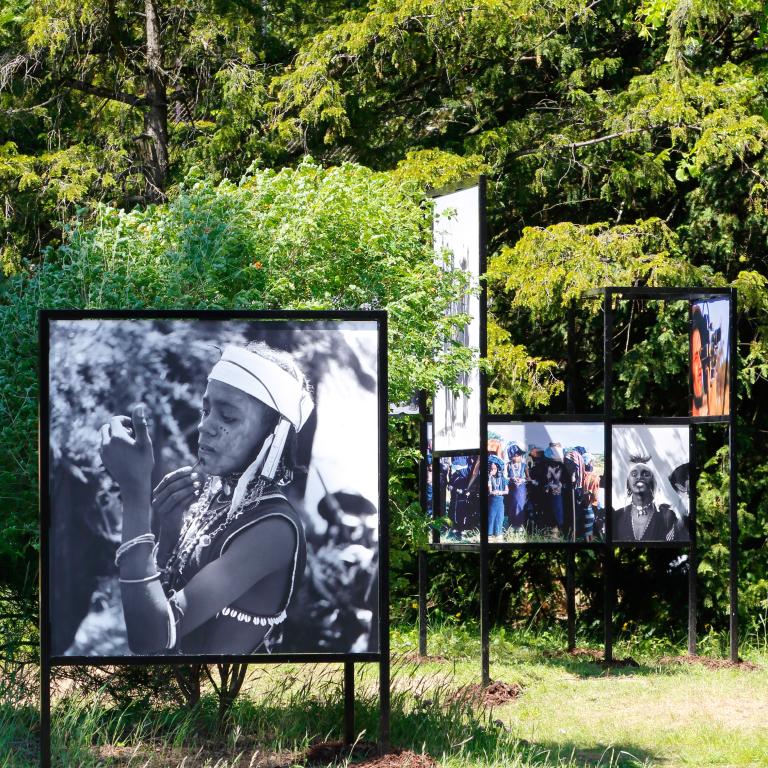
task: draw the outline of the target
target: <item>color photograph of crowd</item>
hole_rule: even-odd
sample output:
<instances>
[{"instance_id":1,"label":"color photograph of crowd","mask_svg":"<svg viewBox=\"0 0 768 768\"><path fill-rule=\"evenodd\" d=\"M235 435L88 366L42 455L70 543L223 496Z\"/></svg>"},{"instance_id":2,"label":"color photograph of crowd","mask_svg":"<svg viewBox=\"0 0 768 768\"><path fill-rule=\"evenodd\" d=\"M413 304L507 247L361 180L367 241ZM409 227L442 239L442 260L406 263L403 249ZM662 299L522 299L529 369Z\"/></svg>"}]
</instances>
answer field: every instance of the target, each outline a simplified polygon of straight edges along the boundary
<instances>
[{"instance_id":1,"label":"color photograph of crowd","mask_svg":"<svg viewBox=\"0 0 768 768\"><path fill-rule=\"evenodd\" d=\"M517 543L558 541L589 542L602 539L605 533L604 476L604 431L601 423L516 423L490 422L486 455L482 460L477 456L435 457L439 464L439 486L437 516L445 520L440 541L456 543L478 543L480 538L480 482L486 482L488 487L488 535L490 543ZM431 513L434 496L431 445L429 441L427 457L427 504Z\"/></svg>"}]
</instances>

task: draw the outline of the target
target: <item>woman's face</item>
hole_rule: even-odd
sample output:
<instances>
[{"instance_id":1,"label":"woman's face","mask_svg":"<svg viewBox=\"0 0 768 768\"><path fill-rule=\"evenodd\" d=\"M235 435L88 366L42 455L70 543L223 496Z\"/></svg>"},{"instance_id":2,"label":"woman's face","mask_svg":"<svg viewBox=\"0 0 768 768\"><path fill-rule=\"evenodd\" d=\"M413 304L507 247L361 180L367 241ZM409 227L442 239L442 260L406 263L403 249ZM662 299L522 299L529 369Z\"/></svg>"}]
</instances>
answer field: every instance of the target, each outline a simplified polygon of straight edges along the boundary
<instances>
[{"instance_id":1,"label":"woman's face","mask_svg":"<svg viewBox=\"0 0 768 768\"><path fill-rule=\"evenodd\" d=\"M490 472L491 476L495 476L497 474L498 470L496 463L491 463L490 468Z\"/></svg>"},{"instance_id":2,"label":"woman's face","mask_svg":"<svg viewBox=\"0 0 768 768\"><path fill-rule=\"evenodd\" d=\"M210 380L204 394L200 421L198 425L199 439L198 457L202 468L207 474L220 475L242 472L253 460L268 434L273 430L276 424L276 412L260 401L233 386L216 380Z\"/></svg>"}]
</instances>

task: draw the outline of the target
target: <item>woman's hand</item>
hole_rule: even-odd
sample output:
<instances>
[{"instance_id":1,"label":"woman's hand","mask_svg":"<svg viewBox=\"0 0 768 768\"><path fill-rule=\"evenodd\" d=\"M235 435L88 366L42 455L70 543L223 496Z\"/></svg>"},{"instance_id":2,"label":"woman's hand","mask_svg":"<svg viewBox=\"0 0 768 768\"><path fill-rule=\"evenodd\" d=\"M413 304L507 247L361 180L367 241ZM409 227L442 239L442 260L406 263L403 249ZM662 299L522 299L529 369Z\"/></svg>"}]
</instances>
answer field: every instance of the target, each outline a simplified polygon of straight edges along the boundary
<instances>
[{"instance_id":1,"label":"woman's hand","mask_svg":"<svg viewBox=\"0 0 768 768\"><path fill-rule=\"evenodd\" d=\"M139 405L133 409L131 417L115 416L101 428L101 458L106 469L119 485L124 498L128 496L136 496L149 491L151 474L154 466L153 448L146 421L145 406Z\"/></svg>"},{"instance_id":2,"label":"woman's hand","mask_svg":"<svg viewBox=\"0 0 768 768\"><path fill-rule=\"evenodd\" d=\"M153 514L158 526L160 534L160 549L158 556L164 556L176 542L182 523L184 512L198 498L204 478L202 474L194 470L189 466L185 466L165 475L153 491L152 498L152 504Z\"/></svg>"}]
</instances>

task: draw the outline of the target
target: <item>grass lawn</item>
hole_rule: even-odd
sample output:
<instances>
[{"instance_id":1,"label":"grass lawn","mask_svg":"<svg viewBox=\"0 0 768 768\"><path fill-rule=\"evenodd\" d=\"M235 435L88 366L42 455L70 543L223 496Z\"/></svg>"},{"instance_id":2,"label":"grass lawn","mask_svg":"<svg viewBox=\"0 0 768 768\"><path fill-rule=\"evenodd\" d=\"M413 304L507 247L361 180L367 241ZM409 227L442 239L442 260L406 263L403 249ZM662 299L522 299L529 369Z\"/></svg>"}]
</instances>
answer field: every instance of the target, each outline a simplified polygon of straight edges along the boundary
<instances>
[{"instance_id":1,"label":"grass lawn","mask_svg":"<svg viewBox=\"0 0 768 768\"><path fill-rule=\"evenodd\" d=\"M492 634L491 678L508 684L509 700L484 704L476 684L479 678L479 646L476 633L461 627L442 627L430 632L429 660L415 659L416 631L406 627L393 630L392 740L395 745L432 758L433 762L403 755L399 764L420 768L429 765L462 768L473 766L568 766L665 766L768 766L768 652L746 649L747 664L737 667L712 659L696 663L680 663L679 649L660 643L619 641L614 654L617 659L632 657L633 664L606 668L599 663L597 647L574 654L564 652L564 638L558 634ZM307 750L316 741L340 739L342 712L341 665L295 666L256 667L236 706L231 729L225 737L213 735L214 698L205 696L199 711L191 715L175 708L151 709L138 705L118 713L97 697L59 699L54 716L56 765L65 766L124 766L134 768L272 768L305 765ZM31 707L4 705L0 706L0 768L18 768L36 765L35 712ZM363 741L375 738L377 723L376 666L358 665L356 721ZM335 764L375 764L374 757L361 755L337 760ZM315 765L334 764L334 759L321 757Z\"/></svg>"}]
</instances>

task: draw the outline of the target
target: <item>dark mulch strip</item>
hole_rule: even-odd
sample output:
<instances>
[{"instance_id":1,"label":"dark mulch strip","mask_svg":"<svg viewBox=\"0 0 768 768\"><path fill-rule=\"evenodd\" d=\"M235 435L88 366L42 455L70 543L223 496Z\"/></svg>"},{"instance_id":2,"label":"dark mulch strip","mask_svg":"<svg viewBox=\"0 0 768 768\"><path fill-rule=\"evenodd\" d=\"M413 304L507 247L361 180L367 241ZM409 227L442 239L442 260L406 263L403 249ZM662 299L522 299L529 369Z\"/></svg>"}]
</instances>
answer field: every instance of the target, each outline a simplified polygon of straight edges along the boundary
<instances>
[{"instance_id":1,"label":"dark mulch strip","mask_svg":"<svg viewBox=\"0 0 768 768\"><path fill-rule=\"evenodd\" d=\"M352 757L361 758L367 758L378 753L378 747L374 742L360 741L351 746L342 741L327 741L317 743L309 747L302 762L308 766L317 765L326 765L335 761Z\"/></svg>"},{"instance_id":2,"label":"dark mulch strip","mask_svg":"<svg viewBox=\"0 0 768 768\"><path fill-rule=\"evenodd\" d=\"M631 657L627 657L623 659L613 659L609 662L601 659L598 663L605 667L607 670L625 668L639 668L641 665Z\"/></svg>"},{"instance_id":3,"label":"dark mulch strip","mask_svg":"<svg viewBox=\"0 0 768 768\"><path fill-rule=\"evenodd\" d=\"M546 658L571 659L592 662L608 668L636 668L641 665L631 657L620 659L614 659L610 662L604 661L604 654L602 650L583 648L576 648L569 651L565 650L545 653Z\"/></svg>"},{"instance_id":4,"label":"dark mulch strip","mask_svg":"<svg viewBox=\"0 0 768 768\"><path fill-rule=\"evenodd\" d=\"M698 656L664 656L659 661L660 664L678 664L699 665L711 670L734 669L749 671L757 671L761 669L761 666L752 662L742 661L734 662L728 659L723 659Z\"/></svg>"},{"instance_id":5,"label":"dark mulch strip","mask_svg":"<svg viewBox=\"0 0 768 768\"><path fill-rule=\"evenodd\" d=\"M566 652L568 657L581 660L586 660L598 663L603 663L603 651L595 649L583 648L575 648L572 650Z\"/></svg>"},{"instance_id":6,"label":"dark mulch strip","mask_svg":"<svg viewBox=\"0 0 768 768\"><path fill-rule=\"evenodd\" d=\"M417 652L410 652L403 655L402 659L408 662L425 663L438 663L447 662L448 660L445 656L437 655L421 655Z\"/></svg>"},{"instance_id":7,"label":"dark mulch strip","mask_svg":"<svg viewBox=\"0 0 768 768\"><path fill-rule=\"evenodd\" d=\"M518 698L522 692L521 686L500 681L493 681L485 688L480 684L472 684L460 687L449 700L456 701L464 700L476 702L491 707L506 704Z\"/></svg>"},{"instance_id":8,"label":"dark mulch strip","mask_svg":"<svg viewBox=\"0 0 768 768\"><path fill-rule=\"evenodd\" d=\"M437 768L438 764L435 760L426 755L420 755L408 750L393 750L393 751L379 757L356 764L359 768Z\"/></svg>"},{"instance_id":9,"label":"dark mulch strip","mask_svg":"<svg viewBox=\"0 0 768 768\"><path fill-rule=\"evenodd\" d=\"M342 741L319 742L308 749L303 761L306 766L321 765L327 765L340 760L349 758L355 760L362 758L362 762L352 763L360 768L436 768L438 764L430 757L425 755L419 755L409 750L395 749L384 755L378 755L378 746L372 742L357 742L353 749Z\"/></svg>"},{"instance_id":10,"label":"dark mulch strip","mask_svg":"<svg viewBox=\"0 0 768 768\"><path fill-rule=\"evenodd\" d=\"M514 684L510 684L499 681L492 681L483 693L483 702L488 705L493 706L504 704L514 700L518 698L522 692L521 686Z\"/></svg>"}]
</instances>

